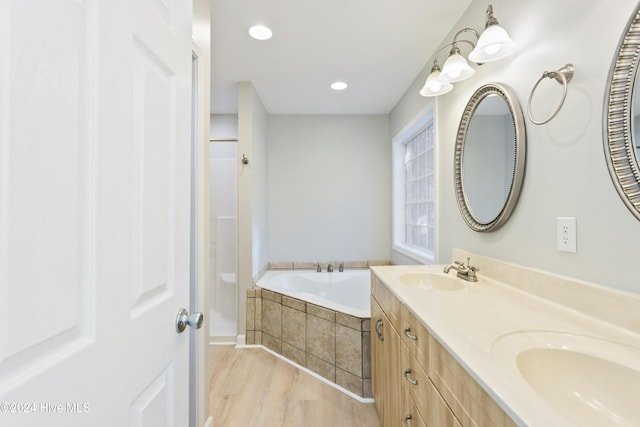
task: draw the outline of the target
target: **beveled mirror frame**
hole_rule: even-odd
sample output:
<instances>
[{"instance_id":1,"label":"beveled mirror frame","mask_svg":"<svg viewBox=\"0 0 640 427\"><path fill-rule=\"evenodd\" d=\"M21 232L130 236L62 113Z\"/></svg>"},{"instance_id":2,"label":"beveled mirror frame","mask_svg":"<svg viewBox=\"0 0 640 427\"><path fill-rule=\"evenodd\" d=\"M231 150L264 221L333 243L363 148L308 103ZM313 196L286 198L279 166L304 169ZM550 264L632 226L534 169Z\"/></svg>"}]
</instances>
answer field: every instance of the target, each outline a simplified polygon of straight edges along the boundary
<instances>
[{"instance_id":1,"label":"beveled mirror frame","mask_svg":"<svg viewBox=\"0 0 640 427\"><path fill-rule=\"evenodd\" d=\"M456 196L460 212L468 226L475 231L486 232L495 230L502 226L509 218L517 202L523 182L526 158L526 130L522 110L517 98L512 90L505 85L497 83L490 83L482 86L472 95L465 108L459 124L456 141L454 157L454 176ZM482 100L492 94L499 95L506 103L510 111L515 133L515 144L514 167L509 192L503 207L492 221L484 223L477 220L474 216L467 202L462 171L464 159L464 145L470 123L474 113Z\"/></svg>"},{"instance_id":2,"label":"beveled mirror frame","mask_svg":"<svg viewBox=\"0 0 640 427\"><path fill-rule=\"evenodd\" d=\"M640 50L640 5L635 11L627 26L619 46L609 73L607 92L605 96L605 110L603 128L604 135L603 139L605 155L609 171L616 190L628 209L640 220L640 169L634 151L633 140L632 108Z\"/></svg>"}]
</instances>

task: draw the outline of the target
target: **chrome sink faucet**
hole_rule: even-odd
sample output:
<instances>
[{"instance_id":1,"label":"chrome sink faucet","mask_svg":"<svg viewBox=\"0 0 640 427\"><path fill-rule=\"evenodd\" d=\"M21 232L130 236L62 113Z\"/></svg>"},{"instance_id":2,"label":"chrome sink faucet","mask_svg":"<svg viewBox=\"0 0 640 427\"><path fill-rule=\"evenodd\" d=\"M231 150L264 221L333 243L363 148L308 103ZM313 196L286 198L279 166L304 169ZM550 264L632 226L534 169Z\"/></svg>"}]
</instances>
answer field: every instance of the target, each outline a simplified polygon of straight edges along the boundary
<instances>
[{"instance_id":1,"label":"chrome sink faucet","mask_svg":"<svg viewBox=\"0 0 640 427\"><path fill-rule=\"evenodd\" d=\"M454 263L444 267L444 273L447 274L452 268L457 271L457 277L470 282L477 282L478 280L476 273L480 268L470 265L470 256L467 259L467 265L465 266L463 262L455 261Z\"/></svg>"},{"instance_id":2,"label":"chrome sink faucet","mask_svg":"<svg viewBox=\"0 0 640 427\"><path fill-rule=\"evenodd\" d=\"M328 264L327 268L327 272L332 272L334 271L333 266L332 264Z\"/></svg>"}]
</instances>

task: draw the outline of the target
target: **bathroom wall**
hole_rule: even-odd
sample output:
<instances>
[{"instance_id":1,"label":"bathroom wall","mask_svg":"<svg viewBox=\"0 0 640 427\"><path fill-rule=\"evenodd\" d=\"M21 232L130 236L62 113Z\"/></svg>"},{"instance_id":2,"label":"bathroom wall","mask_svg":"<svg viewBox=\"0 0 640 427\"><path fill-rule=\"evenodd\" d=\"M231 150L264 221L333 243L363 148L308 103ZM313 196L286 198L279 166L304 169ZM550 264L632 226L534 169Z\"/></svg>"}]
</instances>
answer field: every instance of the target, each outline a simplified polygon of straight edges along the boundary
<instances>
[{"instance_id":1,"label":"bathroom wall","mask_svg":"<svg viewBox=\"0 0 640 427\"><path fill-rule=\"evenodd\" d=\"M241 159L244 154L249 161L247 165L239 164L238 181L238 291L238 335L244 335L246 328L246 290L252 287L254 276L267 266L269 259L267 243L267 202L268 198L267 177L267 123L268 115L260 99L250 82L240 82L238 86L239 107L238 116L238 154Z\"/></svg>"},{"instance_id":2,"label":"bathroom wall","mask_svg":"<svg viewBox=\"0 0 640 427\"><path fill-rule=\"evenodd\" d=\"M606 1L556 0L493 0L494 14L518 44L517 52L504 60L479 66L475 76L456 85L453 91L434 100L418 95L434 58L424 58L427 65L390 114L391 136L396 135L428 102L435 102L438 139L439 245L438 262L449 262L452 248L459 247L484 255L577 278L615 288L640 293L640 281L626 266L637 265L639 251L640 225L619 198L610 179L603 152L603 102L609 70L622 33L637 3L633 0ZM487 233L477 233L468 228L459 213L454 193L453 158L457 127L466 103L476 89L487 82L501 82L513 88L525 112L530 91L545 70L554 70L567 63L573 63L576 69L564 106L556 118L546 125L536 126L526 119L527 145L526 175L519 202L510 220L498 231ZM577 217L577 254L572 254L556 250L556 219L560 215ZM533 106L535 117L545 117L558 102L562 87L547 78L534 98ZM479 29L484 28L486 1L474 1L450 34L443 38L442 43L451 41L456 30L467 26ZM410 262L395 252L391 258L396 262Z\"/></svg>"},{"instance_id":3,"label":"bathroom wall","mask_svg":"<svg viewBox=\"0 0 640 427\"><path fill-rule=\"evenodd\" d=\"M388 115L270 115L268 130L269 151L268 162L268 220L270 261L326 261L389 260L391 203L390 194L391 184Z\"/></svg>"}]
</instances>

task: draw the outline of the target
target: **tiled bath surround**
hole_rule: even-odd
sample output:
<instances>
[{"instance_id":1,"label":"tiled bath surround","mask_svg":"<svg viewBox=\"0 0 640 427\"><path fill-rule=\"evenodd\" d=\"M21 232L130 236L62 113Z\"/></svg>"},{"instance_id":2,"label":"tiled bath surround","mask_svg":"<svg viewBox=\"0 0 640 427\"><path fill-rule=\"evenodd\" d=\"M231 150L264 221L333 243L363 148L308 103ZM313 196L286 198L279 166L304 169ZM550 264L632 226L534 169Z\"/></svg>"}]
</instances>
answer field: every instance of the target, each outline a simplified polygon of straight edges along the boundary
<instances>
[{"instance_id":1,"label":"tiled bath surround","mask_svg":"<svg viewBox=\"0 0 640 427\"><path fill-rule=\"evenodd\" d=\"M261 344L361 397L368 398L372 397L371 387L370 346L370 320L351 316L264 289L255 288L247 290L246 325L246 344ZM267 270L312 270L318 267L316 262L279 262L269 264ZM361 269L376 265L390 265L388 260L375 261L344 261L345 269ZM323 272L327 271L329 263L337 273L341 261L319 263ZM254 284L264 272L263 270L255 279Z\"/></svg>"},{"instance_id":2,"label":"tiled bath surround","mask_svg":"<svg viewBox=\"0 0 640 427\"><path fill-rule=\"evenodd\" d=\"M370 318L359 318L335 311L264 289L255 288L247 290L247 344L260 344L276 352L361 397L368 398L372 397L371 388L370 345ZM345 268L366 268L370 265L388 264L388 262L345 263ZM293 263L270 264L269 269L293 269ZM313 263L296 264L299 270L313 268ZM338 263L332 263L337 272ZM324 272L327 264L322 264Z\"/></svg>"},{"instance_id":3,"label":"tiled bath surround","mask_svg":"<svg viewBox=\"0 0 640 427\"><path fill-rule=\"evenodd\" d=\"M361 397L371 397L370 340L370 319L362 319L324 308L313 304L264 289L255 288L247 290L247 344L261 344Z\"/></svg>"}]
</instances>

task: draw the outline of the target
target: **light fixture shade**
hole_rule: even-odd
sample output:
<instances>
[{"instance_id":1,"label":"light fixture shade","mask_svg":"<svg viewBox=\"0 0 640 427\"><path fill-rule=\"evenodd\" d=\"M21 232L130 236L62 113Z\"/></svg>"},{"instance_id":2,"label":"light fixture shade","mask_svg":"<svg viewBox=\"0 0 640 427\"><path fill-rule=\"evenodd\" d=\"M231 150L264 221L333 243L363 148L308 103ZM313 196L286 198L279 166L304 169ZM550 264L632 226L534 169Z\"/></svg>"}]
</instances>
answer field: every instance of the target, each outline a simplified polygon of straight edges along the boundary
<instances>
[{"instance_id":1,"label":"light fixture shade","mask_svg":"<svg viewBox=\"0 0 640 427\"><path fill-rule=\"evenodd\" d=\"M426 80L425 84L419 92L421 96L428 97L433 97L445 94L449 92L453 89L453 85L448 83L444 83L439 81L439 77L441 74L440 68L437 65L432 68L432 71Z\"/></svg>"},{"instance_id":2,"label":"light fixture shade","mask_svg":"<svg viewBox=\"0 0 640 427\"><path fill-rule=\"evenodd\" d=\"M496 23L487 27L481 35L475 48L469 55L470 60L477 63L485 63L495 61L504 58L512 53L515 48L516 43L511 40L505 29Z\"/></svg>"},{"instance_id":3,"label":"light fixture shade","mask_svg":"<svg viewBox=\"0 0 640 427\"><path fill-rule=\"evenodd\" d=\"M444 64L440 75L438 79L441 83L452 83L464 80L470 77L475 73L474 69L470 67L465 58L459 53L452 53Z\"/></svg>"}]
</instances>

